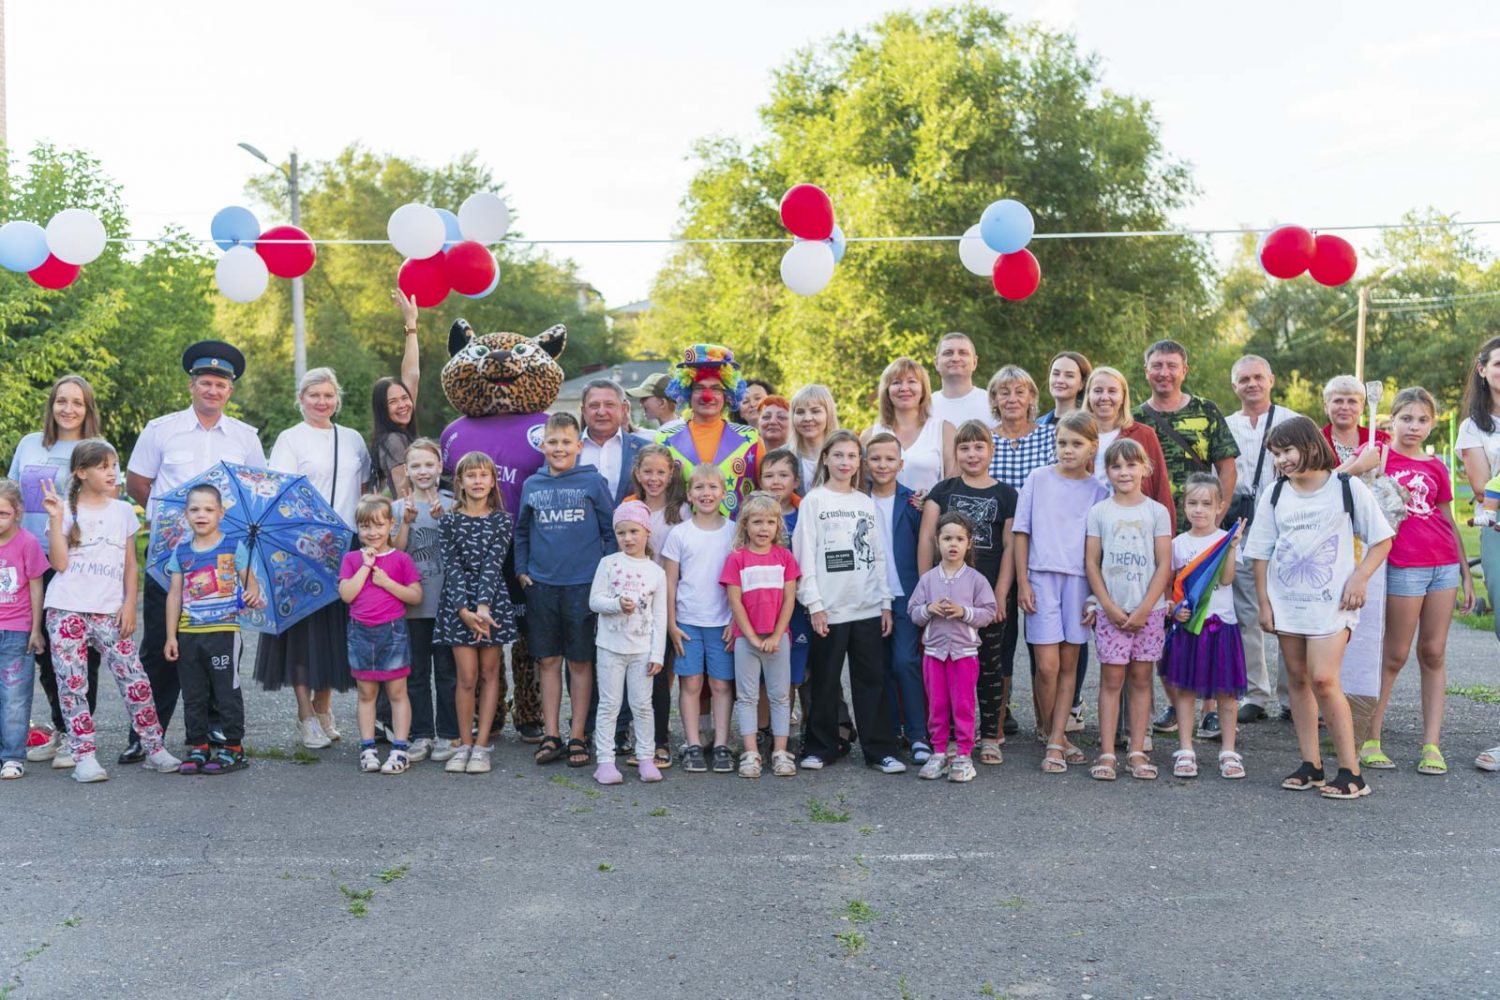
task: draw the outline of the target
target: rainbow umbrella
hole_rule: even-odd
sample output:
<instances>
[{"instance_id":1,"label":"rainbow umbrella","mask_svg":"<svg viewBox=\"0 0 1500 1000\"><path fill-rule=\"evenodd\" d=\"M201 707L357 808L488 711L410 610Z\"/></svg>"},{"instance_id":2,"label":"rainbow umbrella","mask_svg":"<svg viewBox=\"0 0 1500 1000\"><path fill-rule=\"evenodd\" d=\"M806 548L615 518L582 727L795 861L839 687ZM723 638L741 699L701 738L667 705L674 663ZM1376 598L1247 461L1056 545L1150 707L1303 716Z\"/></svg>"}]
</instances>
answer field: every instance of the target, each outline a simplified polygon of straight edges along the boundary
<instances>
[{"instance_id":1,"label":"rainbow umbrella","mask_svg":"<svg viewBox=\"0 0 1500 1000\"><path fill-rule=\"evenodd\" d=\"M1209 599L1223 571L1224 562L1229 556L1232 543L1240 529L1238 523L1217 542L1205 550L1177 572L1173 580L1172 597L1174 612L1186 604L1191 612L1187 622L1179 623L1174 620L1173 628L1183 628L1192 634L1199 635L1208 613Z\"/></svg>"}]
</instances>

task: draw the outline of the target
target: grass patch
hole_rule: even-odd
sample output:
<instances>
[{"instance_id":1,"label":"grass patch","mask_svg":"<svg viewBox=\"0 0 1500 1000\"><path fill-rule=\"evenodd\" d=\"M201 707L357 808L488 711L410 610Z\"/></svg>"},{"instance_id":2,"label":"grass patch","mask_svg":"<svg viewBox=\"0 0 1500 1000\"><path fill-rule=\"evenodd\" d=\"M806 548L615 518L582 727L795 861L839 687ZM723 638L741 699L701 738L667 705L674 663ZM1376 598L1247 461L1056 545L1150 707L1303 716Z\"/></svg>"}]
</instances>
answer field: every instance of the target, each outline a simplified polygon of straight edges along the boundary
<instances>
[{"instance_id":1,"label":"grass patch","mask_svg":"<svg viewBox=\"0 0 1500 1000\"><path fill-rule=\"evenodd\" d=\"M50 941L44 941L39 944L25 951L22 956L21 963L29 963L43 953L46 949L50 947Z\"/></svg>"},{"instance_id":2,"label":"grass patch","mask_svg":"<svg viewBox=\"0 0 1500 1000\"><path fill-rule=\"evenodd\" d=\"M81 925L82 921L81 916L76 915L72 915L62 920L62 926L68 928L75 928Z\"/></svg>"},{"instance_id":3,"label":"grass patch","mask_svg":"<svg viewBox=\"0 0 1500 1000\"><path fill-rule=\"evenodd\" d=\"M806 805L809 821L817 823L840 823L849 822L852 813L835 809L825 804L815 797L811 797L806 801Z\"/></svg>"},{"instance_id":4,"label":"grass patch","mask_svg":"<svg viewBox=\"0 0 1500 1000\"><path fill-rule=\"evenodd\" d=\"M1025 904L1025 900L1021 897L1017 896L1012 896L1000 901L998 905L1003 909L1010 909L1015 910L1023 908Z\"/></svg>"},{"instance_id":5,"label":"grass patch","mask_svg":"<svg viewBox=\"0 0 1500 1000\"><path fill-rule=\"evenodd\" d=\"M1500 705L1500 687L1489 685L1473 685L1462 687L1450 687L1446 689L1446 695L1461 697L1483 704L1492 705Z\"/></svg>"},{"instance_id":6,"label":"grass patch","mask_svg":"<svg viewBox=\"0 0 1500 1000\"><path fill-rule=\"evenodd\" d=\"M300 765L318 764L322 758L303 747L299 747L295 749L290 758L293 763Z\"/></svg>"},{"instance_id":7,"label":"grass patch","mask_svg":"<svg viewBox=\"0 0 1500 1000\"><path fill-rule=\"evenodd\" d=\"M848 901L846 908L846 917L852 924L862 924L871 922L878 917L878 913L864 901L856 899Z\"/></svg>"},{"instance_id":8,"label":"grass patch","mask_svg":"<svg viewBox=\"0 0 1500 1000\"><path fill-rule=\"evenodd\" d=\"M614 866L610 863L606 862L600 862L597 867L597 871L606 873L614 871Z\"/></svg>"},{"instance_id":9,"label":"grass patch","mask_svg":"<svg viewBox=\"0 0 1500 1000\"><path fill-rule=\"evenodd\" d=\"M289 760L291 755L284 749L280 747L256 747L247 743L242 745L243 751L248 758L276 760Z\"/></svg>"},{"instance_id":10,"label":"grass patch","mask_svg":"<svg viewBox=\"0 0 1500 1000\"><path fill-rule=\"evenodd\" d=\"M570 790L577 791L591 798L598 798L602 793L597 789L581 785L565 775L555 775L550 778L551 783Z\"/></svg>"},{"instance_id":11,"label":"grass patch","mask_svg":"<svg viewBox=\"0 0 1500 1000\"><path fill-rule=\"evenodd\" d=\"M385 884L389 884L395 881L406 878L410 871L410 866L407 864L401 864L377 873L375 877Z\"/></svg>"},{"instance_id":12,"label":"grass patch","mask_svg":"<svg viewBox=\"0 0 1500 1000\"><path fill-rule=\"evenodd\" d=\"M1458 623L1475 630L1489 632L1494 630L1494 615L1492 611L1488 611L1483 614L1455 614L1454 619Z\"/></svg>"},{"instance_id":13,"label":"grass patch","mask_svg":"<svg viewBox=\"0 0 1500 1000\"><path fill-rule=\"evenodd\" d=\"M865 949L867 942L866 936L862 932L851 929L836 933L834 936L843 949L845 957L853 957Z\"/></svg>"},{"instance_id":14,"label":"grass patch","mask_svg":"<svg viewBox=\"0 0 1500 1000\"><path fill-rule=\"evenodd\" d=\"M339 888L341 894L347 902L346 910L351 915L357 918L363 918L369 914L368 902L373 898L374 888L360 890L352 889L347 885L340 883Z\"/></svg>"},{"instance_id":15,"label":"grass patch","mask_svg":"<svg viewBox=\"0 0 1500 1000\"><path fill-rule=\"evenodd\" d=\"M665 817L670 815L669 809L667 807L659 806L650 810L648 815L652 817Z\"/></svg>"},{"instance_id":16,"label":"grass patch","mask_svg":"<svg viewBox=\"0 0 1500 1000\"><path fill-rule=\"evenodd\" d=\"M866 825L858 828L858 832L864 836L869 836L875 834L875 827Z\"/></svg>"}]
</instances>

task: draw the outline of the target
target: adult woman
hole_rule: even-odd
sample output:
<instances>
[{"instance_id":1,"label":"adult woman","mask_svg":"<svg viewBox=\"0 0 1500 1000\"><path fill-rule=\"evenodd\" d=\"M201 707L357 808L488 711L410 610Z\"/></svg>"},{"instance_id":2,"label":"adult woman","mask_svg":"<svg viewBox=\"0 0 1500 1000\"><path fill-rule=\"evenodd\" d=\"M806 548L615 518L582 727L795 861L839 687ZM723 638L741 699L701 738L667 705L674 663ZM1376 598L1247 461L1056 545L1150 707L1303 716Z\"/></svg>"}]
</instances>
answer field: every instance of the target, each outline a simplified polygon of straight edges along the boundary
<instances>
[{"instance_id":1,"label":"adult woman","mask_svg":"<svg viewBox=\"0 0 1500 1000\"><path fill-rule=\"evenodd\" d=\"M1457 430L1456 449L1475 499L1483 497L1486 483L1500 472L1500 336L1483 343L1468 376L1462 407L1465 417ZM1481 563L1490 606L1494 607L1500 596L1500 531L1480 530ZM1500 744L1481 753L1475 760L1476 766L1488 771L1500 771ZM1496 633L1500 638L1500 616L1497 616Z\"/></svg>"},{"instance_id":2,"label":"adult woman","mask_svg":"<svg viewBox=\"0 0 1500 1000\"><path fill-rule=\"evenodd\" d=\"M1037 421L1039 395L1035 382L1025 370L1011 364L1000 368L989 381L987 388L991 413L997 422L993 432L994 454L990 468L991 477L1020 491L1032 470L1055 463L1055 430Z\"/></svg>"},{"instance_id":3,"label":"adult woman","mask_svg":"<svg viewBox=\"0 0 1500 1000\"><path fill-rule=\"evenodd\" d=\"M1321 428L1324 436L1332 446L1341 465L1348 462L1369 441L1371 429L1359 423L1367 405L1367 395L1363 385L1351 375L1343 374L1329 380L1323 389L1324 409L1330 421ZM1387 445L1390 440L1388 432L1375 429L1376 445Z\"/></svg>"},{"instance_id":4,"label":"adult woman","mask_svg":"<svg viewBox=\"0 0 1500 1000\"><path fill-rule=\"evenodd\" d=\"M1123 374L1113 367L1102 366L1092 370L1084 392L1085 404L1099 426L1099 443L1095 461L1095 474L1099 481L1108 485L1104 456L1107 447L1120 437L1137 441L1145 450L1152 467L1152 472L1145 482L1143 492L1163 505L1175 521L1176 511L1166 470L1166 462L1155 430L1133 418L1128 383Z\"/></svg>"},{"instance_id":5,"label":"adult woman","mask_svg":"<svg viewBox=\"0 0 1500 1000\"><path fill-rule=\"evenodd\" d=\"M394 290L391 299L399 305L403 318L405 341L400 378L384 377L376 381L372 390L372 429L370 453L373 465L372 489L399 497L406 489L405 449L417 435L416 410L420 376L420 355L417 334L418 311L414 296L409 298Z\"/></svg>"},{"instance_id":6,"label":"adult woman","mask_svg":"<svg viewBox=\"0 0 1500 1000\"><path fill-rule=\"evenodd\" d=\"M359 433L332 421L341 406L341 388L332 368L309 369L298 386L297 401L305 420L278 435L268 461L273 470L304 475L351 529L355 526L354 512L369 480L372 461ZM343 602L336 600L276 636L264 635L260 639L254 676L268 692L290 683L297 695L300 737L304 747L322 749L341 736L331 713L331 690L346 691L351 685L346 644L346 610Z\"/></svg>"},{"instance_id":7,"label":"adult woman","mask_svg":"<svg viewBox=\"0 0 1500 1000\"><path fill-rule=\"evenodd\" d=\"M785 446L788 440L791 420L791 407L785 397L773 394L767 396L760 402L757 427L766 452Z\"/></svg>"},{"instance_id":8,"label":"adult woman","mask_svg":"<svg viewBox=\"0 0 1500 1000\"><path fill-rule=\"evenodd\" d=\"M839 429L836 404L828 388L820 384L809 384L800 388L791 398L792 439L791 445L798 456L801 473L801 495L805 495L812 487L819 455L826 439Z\"/></svg>"},{"instance_id":9,"label":"adult woman","mask_svg":"<svg viewBox=\"0 0 1500 1000\"><path fill-rule=\"evenodd\" d=\"M954 457L954 425L932 414L932 393L926 369L909 357L900 357L889 363L880 377L877 396L880 421L866 432L865 438L882 431L892 433L901 444L903 465L897 479L903 485L923 495L956 467Z\"/></svg>"},{"instance_id":10,"label":"adult woman","mask_svg":"<svg viewBox=\"0 0 1500 1000\"><path fill-rule=\"evenodd\" d=\"M760 408L767 397L775 394L774 387L766 380L755 378L744 379L745 391L737 411L739 422L758 428Z\"/></svg>"},{"instance_id":11,"label":"adult woman","mask_svg":"<svg viewBox=\"0 0 1500 1000\"><path fill-rule=\"evenodd\" d=\"M99 436L101 422L91 385L80 376L70 374L59 377L53 384L43 411L43 430L25 435L18 444L9 466L9 478L22 486L24 507L22 526L38 538L45 553L48 547L47 515L41 505L43 480L59 483L58 477L68 469L73 451L79 441ZM29 749L27 759L33 762L52 760L54 767L63 768L71 765L50 651L36 654L36 671L50 706L54 732L47 743ZM95 711L98 686L99 652L90 647L88 651L88 706L91 714ZM55 572L49 568L43 575L44 586L50 582ZM58 488L59 494L65 495L66 489Z\"/></svg>"},{"instance_id":12,"label":"adult woman","mask_svg":"<svg viewBox=\"0 0 1500 1000\"><path fill-rule=\"evenodd\" d=\"M1053 358L1049 367L1049 390L1054 402L1053 410L1039 418L1038 422L1045 425L1054 425L1059 418L1066 413L1083 406L1083 389L1093 370L1091 363L1083 354L1072 351L1061 351Z\"/></svg>"}]
</instances>

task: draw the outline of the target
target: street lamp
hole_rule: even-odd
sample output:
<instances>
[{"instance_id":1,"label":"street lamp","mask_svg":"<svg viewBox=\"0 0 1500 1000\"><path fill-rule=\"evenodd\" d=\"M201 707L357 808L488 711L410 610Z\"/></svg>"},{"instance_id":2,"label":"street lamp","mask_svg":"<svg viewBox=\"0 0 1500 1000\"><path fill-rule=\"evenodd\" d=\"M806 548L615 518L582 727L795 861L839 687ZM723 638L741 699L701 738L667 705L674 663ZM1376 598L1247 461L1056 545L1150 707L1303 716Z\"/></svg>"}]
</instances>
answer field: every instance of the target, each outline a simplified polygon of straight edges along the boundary
<instances>
[{"instance_id":1,"label":"street lamp","mask_svg":"<svg viewBox=\"0 0 1500 1000\"><path fill-rule=\"evenodd\" d=\"M306 343L304 309L305 301L303 277L292 278L292 307L294 327L294 368L295 378L299 384L306 371ZM238 146L257 159L280 170L288 180L291 217L291 225L300 227L300 210L297 155L295 151L289 154L290 169L273 163L261 150L246 142L239 142Z\"/></svg>"},{"instance_id":2,"label":"street lamp","mask_svg":"<svg viewBox=\"0 0 1500 1000\"><path fill-rule=\"evenodd\" d=\"M1371 288L1382 281L1397 274L1405 268L1405 262L1401 262L1374 275L1357 290L1356 342L1355 379L1363 382L1366 341L1366 327ZM1372 413L1371 427L1375 426Z\"/></svg>"}]
</instances>

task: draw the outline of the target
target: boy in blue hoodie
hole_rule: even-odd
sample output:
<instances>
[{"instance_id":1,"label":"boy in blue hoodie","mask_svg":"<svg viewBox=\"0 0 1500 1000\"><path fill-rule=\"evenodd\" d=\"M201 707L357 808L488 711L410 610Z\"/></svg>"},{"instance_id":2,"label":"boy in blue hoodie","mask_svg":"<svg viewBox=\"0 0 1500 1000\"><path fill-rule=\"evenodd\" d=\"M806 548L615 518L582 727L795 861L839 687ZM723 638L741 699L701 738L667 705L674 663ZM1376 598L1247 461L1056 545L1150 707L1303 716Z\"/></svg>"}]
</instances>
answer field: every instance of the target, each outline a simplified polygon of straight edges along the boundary
<instances>
[{"instance_id":1,"label":"boy in blue hoodie","mask_svg":"<svg viewBox=\"0 0 1500 1000\"><path fill-rule=\"evenodd\" d=\"M513 549L518 582L526 589L528 639L531 653L538 659L545 736L537 752L538 763L549 763L561 754L560 724L563 659L568 661L570 698L574 709L566 751L569 767L586 767L590 759L585 730L592 691L595 619L589 604L589 593L599 561L616 548L612 525L612 504L607 485L595 467L576 465L582 449L580 427L572 415L560 412L547 418L542 445L547 467L525 480L521 494Z\"/></svg>"}]
</instances>

